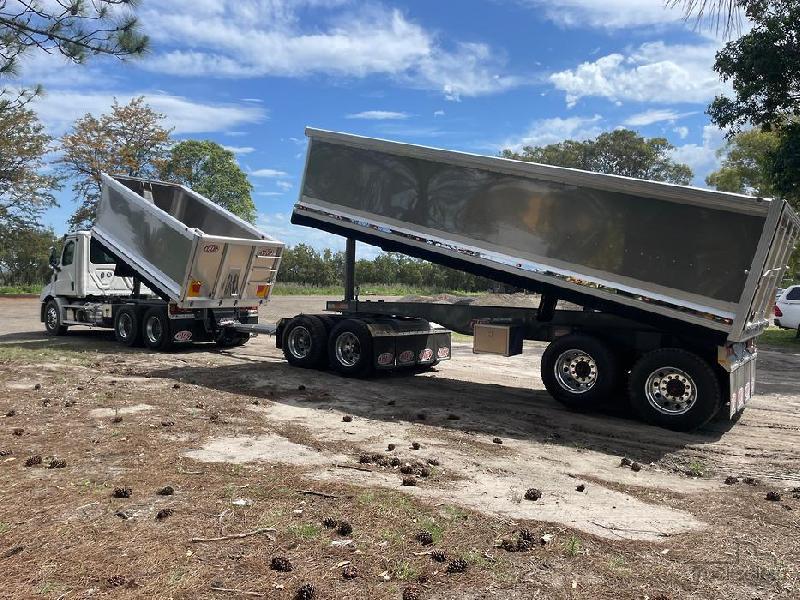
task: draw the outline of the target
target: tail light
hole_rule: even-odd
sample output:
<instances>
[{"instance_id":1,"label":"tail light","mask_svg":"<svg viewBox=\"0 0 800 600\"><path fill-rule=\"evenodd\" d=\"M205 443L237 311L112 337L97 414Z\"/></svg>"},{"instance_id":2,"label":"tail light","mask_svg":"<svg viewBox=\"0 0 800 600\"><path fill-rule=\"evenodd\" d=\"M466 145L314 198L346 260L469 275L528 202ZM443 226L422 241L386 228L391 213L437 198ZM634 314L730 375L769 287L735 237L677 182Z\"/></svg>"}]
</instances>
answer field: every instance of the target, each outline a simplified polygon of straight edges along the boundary
<instances>
[{"instance_id":1,"label":"tail light","mask_svg":"<svg viewBox=\"0 0 800 600\"><path fill-rule=\"evenodd\" d=\"M776 305L775 305L773 310L775 318L776 317L782 317L783 315L781 309Z\"/></svg>"}]
</instances>

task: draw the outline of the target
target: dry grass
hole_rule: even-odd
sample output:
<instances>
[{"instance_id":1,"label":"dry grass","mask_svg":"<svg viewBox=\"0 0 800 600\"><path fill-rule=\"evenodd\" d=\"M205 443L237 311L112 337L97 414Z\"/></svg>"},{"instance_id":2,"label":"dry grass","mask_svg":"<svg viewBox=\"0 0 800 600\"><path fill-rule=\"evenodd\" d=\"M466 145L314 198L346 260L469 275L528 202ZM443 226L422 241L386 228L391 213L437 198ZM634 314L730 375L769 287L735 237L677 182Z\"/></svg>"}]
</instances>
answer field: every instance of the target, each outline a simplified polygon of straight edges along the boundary
<instances>
[{"instance_id":1,"label":"dry grass","mask_svg":"<svg viewBox=\"0 0 800 600\"><path fill-rule=\"evenodd\" d=\"M302 468L263 463L237 465L193 462L181 454L214 435L255 434L277 430L294 441L321 445L303 428L276 428L251 409L252 397L184 382L175 390L173 380L138 379L140 355L119 353L99 366L77 362L52 366L50 357L20 350L0 358L0 384L40 381L42 389L13 389L0 402L0 415L14 407L18 413L0 422L0 449L14 450L12 455L0 458L0 586L4 598L244 598L233 592L212 592L212 587L256 592L270 598L290 598L303 582L313 582L320 598L396 599L410 582L420 585L426 598L479 598L490 589L507 598L569 598L717 598L790 597L800 586L797 513L800 503L787 494L785 503L764 502L765 488L739 484L714 493L682 495L626 487L629 494L694 513L710 524L707 530L667 539L661 544L607 540L543 523L516 523L488 517L454 506L424 504L399 490L356 487L344 482L317 482ZM497 542L525 525L539 538L544 533L556 534L552 541L529 552L510 553L497 547ZM117 409L142 403L153 406L152 410L125 414L120 422L88 416L91 408ZM434 548L445 549L448 559L463 558L469 566L465 574L450 574L427 553ZM191 543L189 539L242 533L265 527L276 528L274 542L266 534L208 543ZM24 458L35 454L66 459L65 469L24 468ZM346 538L321 525L326 516L352 523L353 534ZM272 556L289 557L294 570L285 574L269 569ZM423 528L433 534L434 546L422 546L414 537ZM348 581L341 576L345 561L356 567L360 576ZM114 487L132 487L130 499L111 498ZM331 498L300 494L305 489L336 496ZM156 492L168 484L175 494L163 497ZM167 507L175 512L158 521L156 514ZM12 427L24 427L24 436L11 436ZM276 385L272 397L290 393ZM163 420L174 420L172 428L161 427ZM350 546L331 545L352 538Z\"/></svg>"}]
</instances>

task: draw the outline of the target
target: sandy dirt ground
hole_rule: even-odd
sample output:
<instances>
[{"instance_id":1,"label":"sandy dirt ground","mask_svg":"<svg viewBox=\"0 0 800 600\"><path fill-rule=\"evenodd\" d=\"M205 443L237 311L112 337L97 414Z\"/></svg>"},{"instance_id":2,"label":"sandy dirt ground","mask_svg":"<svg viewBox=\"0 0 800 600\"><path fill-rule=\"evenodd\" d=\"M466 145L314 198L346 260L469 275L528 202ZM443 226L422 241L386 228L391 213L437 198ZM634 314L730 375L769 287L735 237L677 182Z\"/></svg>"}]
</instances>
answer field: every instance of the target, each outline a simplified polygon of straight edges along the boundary
<instances>
[{"instance_id":1,"label":"sandy dirt ground","mask_svg":"<svg viewBox=\"0 0 800 600\"><path fill-rule=\"evenodd\" d=\"M243 347L224 351L203 344L163 354L117 346L109 331L75 328L59 339L44 336L35 299L0 301L0 512L0 590L9 598L293 598L304 583L313 584L316 598L411 598L488 598L800 598L800 350L760 348L757 396L735 424L722 418L692 435L668 432L628 419L624 410L587 415L568 411L547 395L538 373L543 344L527 343L523 355L509 358L473 355L468 341L454 341L453 358L427 373L385 375L366 381L288 367L271 337L259 336ZM323 308L325 297L277 297L261 311L262 322ZM288 573L270 568L274 557L287 557L294 567ZM336 529L346 519L354 531ZM620 466L625 457L637 467ZM175 493L157 494L166 485Z\"/></svg>"}]
</instances>

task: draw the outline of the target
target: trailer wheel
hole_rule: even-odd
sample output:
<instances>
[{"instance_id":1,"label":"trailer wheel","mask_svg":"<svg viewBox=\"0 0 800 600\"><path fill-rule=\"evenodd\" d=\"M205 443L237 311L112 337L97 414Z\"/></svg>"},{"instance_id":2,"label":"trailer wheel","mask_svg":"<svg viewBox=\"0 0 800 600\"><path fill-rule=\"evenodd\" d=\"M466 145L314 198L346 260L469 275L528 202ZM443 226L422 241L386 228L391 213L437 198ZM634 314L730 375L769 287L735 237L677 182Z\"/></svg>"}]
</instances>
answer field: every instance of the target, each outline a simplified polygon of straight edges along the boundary
<instances>
[{"instance_id":1,"label":"trailer wheel","mask_svg":"<svg viewBox=\"0 0 800 600\"><path fill-rule=\"evenodd\" d=\"M130 347L139 345L142 338L142 329L139 322L139 319L134 308L130 307L122 307L117 313L114 322L114 331L117 342Z\"/></svg>"},{"instance_id":2,"label":"trailer wheel","mask_svg":"<svg viewBox=\"0 0 800 600\"><path fill-rule=\"evenodd\" d=\"M328 353L331 365L337 372L348 377L365 377L372 373L373 367L373 342L371 334L365 323L355 319L345 319L336 325L331 332L328 342Z\"/></svg>"},{"instance_id":3,"label":"trailer wheel","mask_svg":"<svg viewBox=\"0 0 800 600\"><path fill-rule=\"evenodd\" d=\"M52 299L47 302L45 309L44 320L46 330L49 335L59 336L66 335L68 327L62 324L60 308L55 300Z\"/></svg>"},{"instance_id":4,"label":"trailer wheel","mask_svg":"<svg viewBox=\"0 0 800 600\"><path fill-rule=\"evenodd\" d=\"M546 388L555 399L572 408L584 410L594 408L608 400L613 394L617 386L620 371L616 355L605 343L593 337L577 334L572 334L557 339L549 344L541 358L541 375Z\"/></svg>"},{"instance_id":5,"label":"trailer wheel","mask_svg":"<svg viewBox=\"0 0 800 600\"><path fill-rule=\"evenodd\" d=\"M647 353L636 362L631 372L629 383L629 393L632 407L643 420L651 424L677 431L691 431L704 425L718 413L721 405L721 391L718 379L709 364L696 354L679 348L664 348Z\"/></svg>"},{"instance_id":6,"label":"trailer wheel","mask_svg":"<svg viewBox=\"0 0 800 600\"><path fill-rule=\"evenodd\" d=\"M250 334L245 332L240 332L223 330L222 332L218 333L214 340L218 347L223 348L237 347L245 345L250 339Z\"/></svg>"},{"instance_id":7,"label":"trailer wheel","mask_svg":"<svg viewBox=\"0 0 800 600\"><path fill-rule=\"evenodd\" d=\"M288 322L284 329L282 343L282 349L285 357L291 365L303 368L315 369L323 367L326 362L328 333L323 323L318 317L311 315L299 315Z\"/></svg>"},{"instance_id":8,"label":"trailer wheel","mask_svg":"<svg viewBox=\"0 0 800 600\"><path fill-rule=\"evenodd\" d=\"M148 348L156 350L165 351L171 348L173 342L171 325L165 309L157 307L153 307L146 312L143 321L142 330L144 343Z\"/></svg>"}]
</instances>

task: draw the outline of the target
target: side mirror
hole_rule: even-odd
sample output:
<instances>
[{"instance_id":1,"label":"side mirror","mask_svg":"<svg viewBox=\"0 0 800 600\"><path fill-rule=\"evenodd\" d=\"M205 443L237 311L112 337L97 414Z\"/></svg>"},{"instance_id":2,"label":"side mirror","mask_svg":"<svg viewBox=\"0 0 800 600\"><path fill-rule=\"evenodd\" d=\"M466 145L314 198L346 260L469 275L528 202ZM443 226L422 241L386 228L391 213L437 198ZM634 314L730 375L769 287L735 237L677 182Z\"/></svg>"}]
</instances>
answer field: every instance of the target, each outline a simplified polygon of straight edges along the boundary
<instances>
[{"instance_id":1,"label":"side mirror","mask_svg":"<svg viewBox=\"0 0 800 600\"><path fill-rule=\"evenodd\" d=\"M52 269L57 272L60 271L59 261L59 257L56 250L56 246L51 246L50 249L49 264Z\"/></svg>"}]
</instances>

